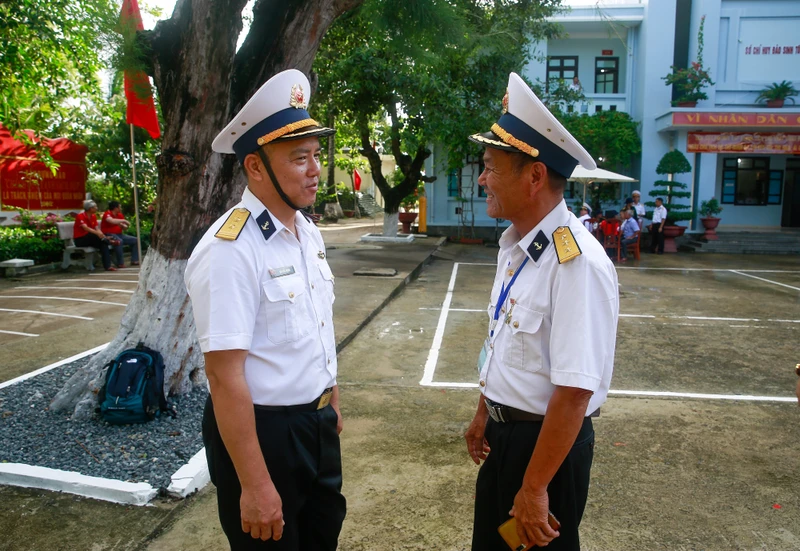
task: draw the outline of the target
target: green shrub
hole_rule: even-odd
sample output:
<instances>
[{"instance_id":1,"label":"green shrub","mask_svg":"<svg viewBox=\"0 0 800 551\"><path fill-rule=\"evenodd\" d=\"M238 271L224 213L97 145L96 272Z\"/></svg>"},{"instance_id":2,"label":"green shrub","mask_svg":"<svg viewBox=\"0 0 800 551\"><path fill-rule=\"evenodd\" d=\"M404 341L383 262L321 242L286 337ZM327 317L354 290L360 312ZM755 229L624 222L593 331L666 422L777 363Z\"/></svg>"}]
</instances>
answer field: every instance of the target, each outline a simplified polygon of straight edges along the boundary
<instances>
[{"instance_id":1,"label":"green shrub","mask_svg":"<svg viewBox=\"0 0 800 551\"><path fill-rule=\"evenodd\" d=\"M41 264L58 261L62 258L64 247L61 240L57 239L52 239L44 240L39 237L23 236L8 236L12 232L3 231L0 235L0 261L3 261L15 258L20 258L33 260L37 264Z\"/></svg>"}]
</instances>

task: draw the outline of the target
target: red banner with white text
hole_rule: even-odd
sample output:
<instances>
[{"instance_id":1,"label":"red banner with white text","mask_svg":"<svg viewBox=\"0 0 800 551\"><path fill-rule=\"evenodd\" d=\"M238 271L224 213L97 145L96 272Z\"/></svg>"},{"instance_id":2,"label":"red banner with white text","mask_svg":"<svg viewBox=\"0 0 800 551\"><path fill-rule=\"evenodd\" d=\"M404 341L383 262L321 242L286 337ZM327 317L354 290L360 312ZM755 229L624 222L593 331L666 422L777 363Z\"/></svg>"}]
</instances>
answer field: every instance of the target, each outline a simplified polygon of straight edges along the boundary
<instances>
[{"instance_id":1,"label":"red banner with white text","mask_svg":"<svg viewBox=\"0 0 800 551\"><path fill-rule=\"evenodd\" d=\"M692 153L747 153L770 154L800 154L800 134L790 133L743 133L727 132L721 133L689 132L687 138L687 152Z\"/></svg>"}]
</instances>

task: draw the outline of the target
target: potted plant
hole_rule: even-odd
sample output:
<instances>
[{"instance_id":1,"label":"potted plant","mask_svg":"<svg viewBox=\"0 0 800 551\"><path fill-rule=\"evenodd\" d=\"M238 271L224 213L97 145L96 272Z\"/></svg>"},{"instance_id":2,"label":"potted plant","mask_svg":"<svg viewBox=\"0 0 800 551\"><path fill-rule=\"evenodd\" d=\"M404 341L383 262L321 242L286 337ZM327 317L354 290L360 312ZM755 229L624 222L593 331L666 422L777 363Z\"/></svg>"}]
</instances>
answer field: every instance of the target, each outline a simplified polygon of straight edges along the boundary
<instances>
[{"instance_id":1,"label":"potted plant","mask_svg":"<svg viewBox=\"0 0 800 551\"><path fill-rule=\"evenodd\" d=\"M417 188L415 191L404 198L401 203L403 211L398 213L398 218L402 225L402 233L407 234L411 234L411 224L416 220L418 213L412 211L416 206L419 196Z\"/></svg>"},{"instance_id":2,"label":"potted plant","mask_svg":"<svg viewBox=\"0 0 800 551\"><path fill-rule=\"evenodd\" d=\"M695 107L698 100L708 100L708 96L701 90L707 86L715 84L711 79L707 70L703 68L703 39L705 16L702 16L698 33L698 44L697 61L691 63L689 68L680 68L674 65L671 66L671 73L662 78L669 85L673 85L673 90L677 90L676 98L671 102L673 106L682 107Z\"/></svg>"},{"instance_id":3,"label":"potted plant","mask_svg":"<svg viewBox=\"0 0 800 551\"><path fill-rule=\"evenodd\" d=\"M688 185L674 180L674 174L690 173L692 169L690 163L680 151L674 150L665 154L659 162L656 169L657 174L667 176L667 180L658 180L653 183L654 189L649 192L650 197L666 197L665 206L667 210L667 219L664 226L664 252L677 253L677 246L674 240L686 231L686 227L676 225L677 221L691 220L693 216L689 206L675 201L679 199L691 197L691 193L685 190ZM655 207L655 201L650 201L645 204L650 207ZM652 218L652 212L648 217Z\"/></svg>"},{"instance_id":4,"label":"potted plant","mask_svg":"<svg viewBox=\"0 0 800 551\"><path fill-rule=\"evenodd\" d=\"M712 197L709 201L702 201L699 209L700 219L705 229L704 238L709 241L714 240L719 240L715 230L721 219L714 216L720 213L723 209L716 198Z\"/></svg>"},{"instance_id":5,"label":"potted plant","mask_svg":"<svg viewBox=\"0 0 800 551\"><path fill-rule=\"evenodd\" d=\"M756 102L766 101L766 106L770 108L782 108L786 100L790 100L794 104L794 96L797 96L800 92L794 88L793 84L785 80L780 83L774 83L761 90Z\"/></svg>"}]
</instances>

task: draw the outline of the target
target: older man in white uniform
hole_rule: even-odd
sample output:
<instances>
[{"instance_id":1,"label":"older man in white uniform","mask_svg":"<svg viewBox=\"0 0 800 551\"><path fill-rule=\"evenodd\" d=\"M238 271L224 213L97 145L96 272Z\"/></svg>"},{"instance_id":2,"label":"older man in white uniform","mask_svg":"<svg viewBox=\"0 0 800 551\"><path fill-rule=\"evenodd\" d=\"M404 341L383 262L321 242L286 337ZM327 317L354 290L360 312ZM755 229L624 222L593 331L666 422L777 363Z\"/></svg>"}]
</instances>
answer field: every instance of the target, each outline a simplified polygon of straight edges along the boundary
<instances>
[{"instance_id":1,"label":"older man in white uniform","mask_svg":"<svg viewBox=\"0 0 800 551\"><path fill-rule=\"evenodd\" d=\"M334 132L315 123L306 111L309 83L301 71L289 70L270 78L212 143L215 152L237 154L249 181L241 202L214 223L192 253L185 276L210 386L203 423L203 435L212 482L217 486L220 522L233 550L334 550L345 514L345 501L342 492L336 352L332 315L334 284L320 232L298 209L314 204L320 172L318 137Z\"/></svg>"},{"instance_id":2,"label":"older man in white uniform","mask_svg":"<svg viewBox=\"0 0 800 551\"><path fill-rule=\"evenodd\" d=\"M560 550L579 550L578 528L587 499L594 440L592 418L606 399L612 374L619 304L616 271L599 243L567 208L562 194L568 177L579 163L589 170L596 167L591 157L543 105L518 75L511 73L502 116L489 132L469 137L486 148L484 155L485 170L478 180L487 192L487 214L513 222L501 237L498 265L489 308L489 330L478 361L480 397L476 414L465 436L469 453L476 463L483 461L477 480L472 551L495 551L506 548L497 528L512 517L516 518L516 535L522 543ZM548 509L556 520L549 519Z\"/></svg>"}]
</instances>

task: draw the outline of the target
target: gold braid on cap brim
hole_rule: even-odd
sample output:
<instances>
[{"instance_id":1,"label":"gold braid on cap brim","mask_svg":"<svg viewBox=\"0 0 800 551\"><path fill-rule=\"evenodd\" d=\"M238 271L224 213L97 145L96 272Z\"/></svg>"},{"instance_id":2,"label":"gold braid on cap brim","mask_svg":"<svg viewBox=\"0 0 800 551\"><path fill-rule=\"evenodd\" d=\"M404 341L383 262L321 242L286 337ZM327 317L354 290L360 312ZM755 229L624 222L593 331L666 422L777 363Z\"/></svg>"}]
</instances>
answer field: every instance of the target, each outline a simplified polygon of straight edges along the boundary
<instances>
[{"instance_id":1,"label":"gold braid on cap brim","mask_svg":"<svg viewBox=\"0 0 800 551\"><path fill-rule=\"evenodd\" d=\"M307 119L295 122L294 122L273 131L257 139L257 144L261 146L265 145L284 135L309 126L318 126L318 123L312 119Z\"/></svg>"},{"instance_id":2,"label":"gold braid on cap brim","mask_svg":"<svg viewBox=\"0 0 800 551\"><path fill-rule=\"evenodd\" d=\"M538 157L539 153L537 149L518 139L513 136L502 128L496 123L491 126L491 131L497 135L506 143L533 157Z\"/></svg>"}]
</instances>

